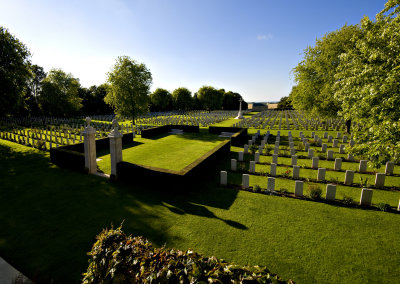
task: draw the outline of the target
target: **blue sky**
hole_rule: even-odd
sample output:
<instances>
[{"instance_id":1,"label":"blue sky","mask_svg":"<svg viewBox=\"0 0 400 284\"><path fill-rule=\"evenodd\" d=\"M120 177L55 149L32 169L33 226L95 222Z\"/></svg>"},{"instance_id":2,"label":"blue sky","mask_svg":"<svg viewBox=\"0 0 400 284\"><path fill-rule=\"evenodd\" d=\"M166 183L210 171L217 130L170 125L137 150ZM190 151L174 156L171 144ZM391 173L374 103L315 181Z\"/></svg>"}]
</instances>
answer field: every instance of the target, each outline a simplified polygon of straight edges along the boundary
<instances>
[{"instance_id":1,"label":"blue sky","mask_svg":"<svg viewBox=\"0 0 400 284\"><path fill-rule=\"evenodd\" d=\"M293 83L291 71L301 60L304 49L326 33L340 28L345 24L357 24L364 15L374 18L377 13L383 9L386 0L333 0L303 1L289 0L285 1L255 0L240 1L212 0L159 0L101 1L82 0L78 1L22 0L0 0L0 25L7 28L31 50L33 63L44 67L46 72L53 68L60 68L78 78L84 87L102 84L118 56L125 55L145 64L153 74L152 90L161 87L171 91L179 87L188 87L194 94L203 84L238 92L249 102L275 101L289 94Z\"/></svg>"}]
</instances>

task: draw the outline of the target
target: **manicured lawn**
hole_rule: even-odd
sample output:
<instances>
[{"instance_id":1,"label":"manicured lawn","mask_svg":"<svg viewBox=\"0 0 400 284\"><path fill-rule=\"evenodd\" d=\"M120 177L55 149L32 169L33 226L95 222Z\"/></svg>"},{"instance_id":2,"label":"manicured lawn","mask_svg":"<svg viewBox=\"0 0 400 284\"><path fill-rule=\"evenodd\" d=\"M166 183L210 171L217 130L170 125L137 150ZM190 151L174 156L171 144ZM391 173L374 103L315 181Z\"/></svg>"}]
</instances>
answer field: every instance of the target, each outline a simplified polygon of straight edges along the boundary
<instances>
[{"instance_id":1,"label":"manicured lawn","mask_svg":"<svg viewBox=\"0 0 400 284\"><path fill-rule=\"evenodd\" d=\"M264 265L285 279L291 278L298 283L363 283L367 282L394 283L398 282L400 257L399 227L400 215L376 211L344 208L321 203L250 193L217 186L219 175L205 177L202 183L194 185L191 191L180 193L169 192L173 185L166 185L160 192L137 186L113 183L99 177L76 173L55 167L49 161L47 154L0 139L0 255L38 283L58 282L63 283L78 283L87 266L88 252L102 228L117 225L124 221L124 230L129 234L146 236L156 245L186 249L191 248L205 255L212 255L241 264ZM222 169L229 169L229 160L218 165Z\"/></svg>"},{"instance_id":2,"label":"manicured lawn","mask_svg":"<svg viewBox=\"0 0 400 284\"><path fill-rule=\"evenodd\" d=\"M173 135L168 134L159 136L149 139L138 137L134 139L134 143L125 146L123 150L123 161L131 162L137 164L173 170L177 171L181 170L214 148L219 144L227 139L210 134L203 130L199 133L188 133ZM108 174L111 172L110 165L110 158L109 151L104 152L97 157L102 160L98 162L99 169Z\"/></svg>"}]
</instances>

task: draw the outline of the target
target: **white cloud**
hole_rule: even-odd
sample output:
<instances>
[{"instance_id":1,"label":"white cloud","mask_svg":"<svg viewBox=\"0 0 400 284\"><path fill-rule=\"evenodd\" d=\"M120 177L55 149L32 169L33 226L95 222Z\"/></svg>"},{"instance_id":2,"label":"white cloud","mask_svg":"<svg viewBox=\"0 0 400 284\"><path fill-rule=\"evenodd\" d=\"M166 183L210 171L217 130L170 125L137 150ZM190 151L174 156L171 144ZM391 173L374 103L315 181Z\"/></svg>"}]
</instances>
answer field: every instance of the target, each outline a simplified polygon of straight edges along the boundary
<instances>
[{"instance_id":1,"label":"white cloud","mask_svg":"<svg viewBox=\"0 0 400 284\"><path fill-rule=\"evenodd\" d=\"M257 40L269 40L273 38L273 35L271 33L267 33L269 34L259 35L257 36Z\"/></svg>"}]
</instances>

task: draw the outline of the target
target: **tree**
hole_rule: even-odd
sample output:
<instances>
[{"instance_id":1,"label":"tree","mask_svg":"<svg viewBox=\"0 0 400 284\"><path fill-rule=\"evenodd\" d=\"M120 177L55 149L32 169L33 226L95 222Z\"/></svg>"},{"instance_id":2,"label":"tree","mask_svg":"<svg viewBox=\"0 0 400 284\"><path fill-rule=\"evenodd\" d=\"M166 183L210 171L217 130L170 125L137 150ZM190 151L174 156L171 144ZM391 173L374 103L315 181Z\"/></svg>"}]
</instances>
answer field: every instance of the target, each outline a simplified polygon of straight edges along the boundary
<instances>
[{"instance_id":1,"label":"tree","mask_svg":"<svg viewBox=\"0 0 400 284\"><path fill-rule=\"evenodd\" d=\"M0 111L1 115L4 115L16 113L20 108L24 106L24 102L23 98L27 91L27 83L30 76L29 66L30 64L30 53L26 46L11 34L9 32L6 28L0 26Z\"/></svg>"},{"instance_id":2,"label":"tree","mask_svg":"<svg viewBox=\"0 0 400 284\"><path fill-rule=\"evenodd\" d=\"M335 78L335 97L342 106L341 115L347 119L354 119L364 126L364 131L355 134L355 138L361 143L351 149L352 153L367 157L372 164L377 167L390 160L400 162L400 67L400 4L396 1L389 0L385 5L385 9L377 15L375 21L371 21L367 16L361 20L361 36L353 36L350 41L354 48L346 50L340 57L340 63Z\"/></svg>"},{"instance_id":3,"label":"tree","mask_svg":"<svg viewBox=\"0 0 400 284\"><path fill-rule=\"evenodd\" d=\"M68 74L60 69L52 69L42 83L42 90L39 97L39 104L41 109L44 114L52 116L67 116L75 114L82 106L81 103L82 99L78 95L80 85L79 80L73 77L70 73Z\"/></svg>"},{"instance_id":4,"label":"tree","mask_svg":"<svg viewBox=\"0 0 400 284\"><path fill-rule=\"evenodd\" d=\"M170 110L172 107L172 103L173 99L171 94L166 90L164 89L158 88L151 94L150 95L150 99L152 111L163 111Z\"/></svg>"},{"instance_id":5,"label":"tree","mask_svg":"<svg viewBox=\"0 0 400 284\"><path fill-rule=\"evenodd\" d=\"M278 103L278 109L293 109L292 101L291 100L289 96L286 96L282 97Z\"/></svg>"},{"instance_id":6,"label":"tree","mask_svg":"<svg viewBox=\"0 0 400 284\"><path fill-rule=\"evenodd\" d=\"M177 110L186 111L192 108L193 103L193 99L191 93L187 88L181 87L176 89L175 89L172 94L174 106Z\"/></svg>"},{"instance_id":7,"label":"tree","mask_svg":"<svg viewBox=\"0 0 400 284\"><path fill-rule=\"evenodd\" d=\"M42 89L42 83L44 79L48 75L44 71L43 67L36 65L31 65L30 68L30 77L28 81L28 85L25 100L26 106L29 113L29 114L34 115L39 115L40 112L38 99Z\"/></svg>"},{"instance_id":8,"label":"tree","mask_svg":"<svg viewBox=\"0 0 400 284\"><path fill-rule=\"evenodd\" d=\"M325 34L321 39L317 39L314 47L307 47L304 52L304 58L293 70L295 81L297 85L293 88L290 94L290 98L294 107L310 115L316 115L324 117L336 117L341 108L341 104L335 97L333 87L336 81L335 75L340 61L340 55L345 52L354 48L355 43L350 40L361 32L359 26L353 25L348 26L346 25L339 30Z\"/></svg>"},{"instance_id":9,"label":"tree","mask_svg":"<svg viewBox=\"0 0 400 284\"><path fill-rule=\"evenodd\" d=\"M143 63L139 63L127 56L121 56L117 58L111 72L109 72L107 81L108 83L107 94L104 101L114 108L116 113L121 116L131 117L133 125L135 122L135 117L140 114L144 113L148 111L149 97L150 86L152 82L152 77L151 73Z\"/></svg>"},{"instance_id":10,"label":"tree","mask_svg":"<svg viewBox=\"0 0 400 284\"><path fill-rule=\"evenodd\" d=\"M107 93L107 85L103 84L99 86L92 85L89 89L85 88L79 88L79 96L82 100L82 107L80 112L85 115L94 114L108 114L113 113L112 109L109 105L105 103L104 99Z\"/></svg>"},{"instance_id":11,"label":"tree","mask_svg":"<svg viewBox=\"0 0 400 284\"><path fill-rule=\"evenodd\" d=\"M223 94L218 90L213 87L209 86L203 86L198 90L197 95L198 93L198 98L202 105L206 110L215 110L220 109L222 108L223 100Z\"/></svg>"},{"instance_id":12,"label":"tree","mask_svg":"<svg viewBox=\"0 0 400 284\"><path fill-rule=\"evenodd\" d=\"M222 108L225 110L238 110L239 108L240 103L240 99L242 99L242 109L245 109L244 106L246 103L243 99L240 94L230 91L223 94L223 101Z\"/></svg>"}]
</instances>

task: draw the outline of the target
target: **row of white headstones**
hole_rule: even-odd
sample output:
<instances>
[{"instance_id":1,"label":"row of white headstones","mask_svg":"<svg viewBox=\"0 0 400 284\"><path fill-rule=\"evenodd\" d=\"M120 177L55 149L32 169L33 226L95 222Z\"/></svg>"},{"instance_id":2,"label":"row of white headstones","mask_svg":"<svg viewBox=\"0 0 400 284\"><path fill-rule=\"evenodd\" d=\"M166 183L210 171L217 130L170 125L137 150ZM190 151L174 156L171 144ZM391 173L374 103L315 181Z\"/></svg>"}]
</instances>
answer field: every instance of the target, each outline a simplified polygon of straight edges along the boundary
<instances>
[{"instance_id":1,"label":"row of white headstones","mask_svg":"<svg viewBox=\"0 0 400 284\"><path fill-rule=\"evenodd\" d=\"M278 162L278 156L280 137L280 132L279 130L276 137L274 154L272 156L272 162L270 165L270 173L267 182L267 191L275 191L275 179ZM385 176L393 174L394 166L394 162L387 162L385 170L385 173L376 173L375 184L375 188L384 188ZM258 152L255 153L253 161L250 161L249 168L249 173L255 173L255 167L256 163L259 163L260 155L269 136L269 132L268 130L261 142ZM308 149L309 158L312 158L312 168L318 169L317 180L320 181L325 181L326 168L318 168L319 157L312 157L312 152ZM361 194L360 205L371 205L373 190L368 188L363 188ZM243 161L244 154L248 153L248 146L253 144L260 135L260 131L259 130L245 146L244 144L244 150L238 153L238 160ZM326 200L335 200L336 194L336 184L327 184L326 189ZM300 166L297 166L297 156L293 155L291 157L291 164L293 167L293 178L298 179L300 175ZM298 197L303 197L303 192L304 182L296 179L295 184L294 195ZM344 182L347 186L353 184L354 176L354 171L346 169ZM247 189L249 188L250 176L249 174L242 174L242 188ZM227 171L220 171L220 185L227 185ZM365 173L367 168L367 160L360 160L359 169L360 173ZM291 153L295 153L292 134L289 130L288 136L289 144L291 148ZM337 170L341 170L342 158L336 158L334 169ZM231 171L237 171L237 159L231 159ZM307 143L303 134L300 131L300 137L303 141L303 143ZM314 139L318 140L318 135L315 139L316 134L312 133ZM337 133L337 138L341 137L341 133ZM343 137L343 142L347 142L347 138ZM332 154L327 156L333 158L333 150ZM398 209L400 210L400 200ZM331 141L333 139L329 136Z\"/></svg>"}]
</instances>

